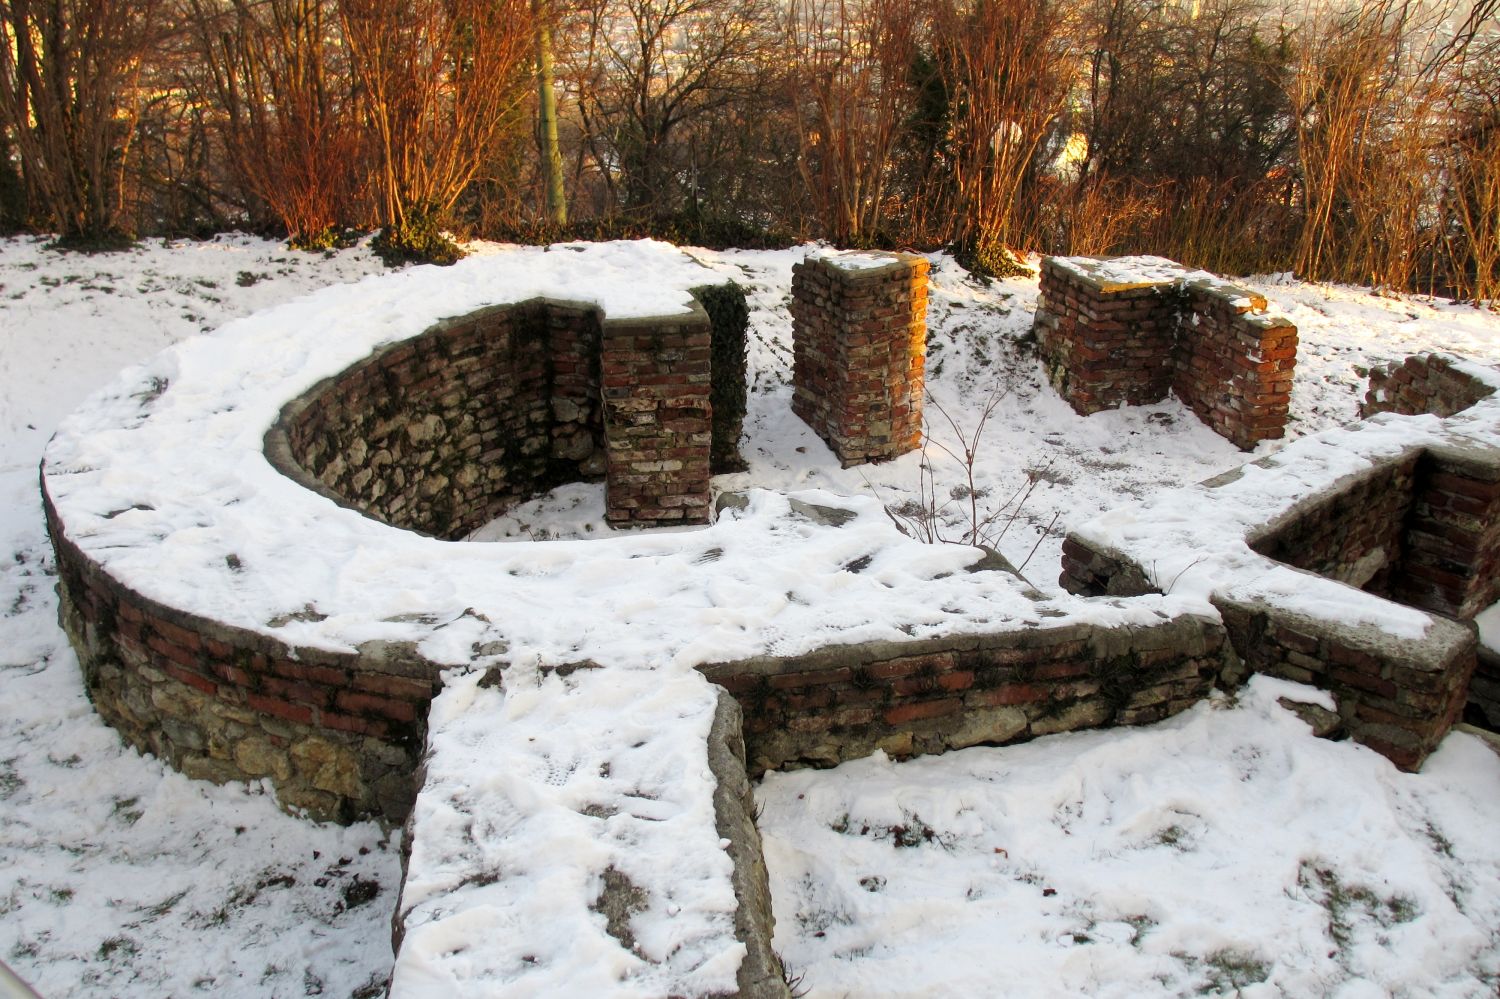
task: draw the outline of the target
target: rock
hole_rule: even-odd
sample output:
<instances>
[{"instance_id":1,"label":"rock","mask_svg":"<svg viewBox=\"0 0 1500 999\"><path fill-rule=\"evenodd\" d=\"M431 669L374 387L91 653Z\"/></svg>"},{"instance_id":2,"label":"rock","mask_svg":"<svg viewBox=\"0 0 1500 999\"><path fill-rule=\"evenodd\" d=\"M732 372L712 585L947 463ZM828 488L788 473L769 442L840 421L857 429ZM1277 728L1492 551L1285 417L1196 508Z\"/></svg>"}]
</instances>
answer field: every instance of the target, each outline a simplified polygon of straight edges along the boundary
<instances>
[{"instance_id":1,"label":"rock","mask_svg":"<svg viewBox=\"0 0 1500 999\"><path fill-rule=\"evenodd\" d=\"M233 751L234 763L246 774L252 776L271 776L278 780L284 780L291 775L291 766L284 751L272 745L269 741L256 738L245 738L235 745Z\"/></svg>"},{"instance_id":2,"label":"rock","mask_svg":"<svg viewBox=\"0 0 1500 999\"><path fill-rule=\"evenodd\" d=\"M914 735L910 732L899 732L878 740L876 744L877 748L894 758L906 758L915 754Z\"/></svg>"},{"instance_id":3,"label":"rock","mask_svg":"<svg viewBox=\"0 0 1500 999\"><path fill-rule=\"evenodd\" d=\"M1009 741L1025 731L1028 721L1023 711L1013 706L1003 706L989 709L969 709L965 714L961 725L946 736L945 742L950 749L960 749L983 744L999 744Z\"/></svg>"},{"instance_id":4,"label":"rock","mask_svg":"<svg viewBox=\"0 0 1500 999\"><path fill-rule=\"evenodd\" d=\"M206 780L221 784L244 779L244 774L232 765L226 762L199 756L183 756L178 764L178 768L186 776L192 779Z\"/></svg>"},{"instance_id":5,"label":"rock","mask_svg":"<svg viewBox=\"0 0 1500 999\"><path fill-rule=\"evenodd\" d=\"M715 502L714 511L716 517L726 510L746 511L749 506L749 499L746 494L739 492L726 492L719 494Z\"/></svg>"},{"instance_id":6,"label":"rock","mask_svg":"<svg viewBox=\"0 0 1500 999\"><path fill-rule=\"evenodd\" d=\"M295 743L291 748L291 761L299 777L315 788L352 799L362 798L364 790L361 782L358 761L353 753L323 738L312 736Z\"/></svg>"},{"instance_id":7,"label":"rock","mask_svg":"<svg viewBox=\"0 0 1500 999\"><path fill-rule=\"evenodd\" d=\"M1343 732L1343 720L1338 714L1318 704L1296 701L1286 697L1280 697L1277 702L1284 708L1296 715L1312 729L1314 735L1319 738L1330 738Z\"/></svg>"},{"instance_id":8,"label":"rock","mask_svg":"<svg viewBox=\"0 0 1500 999\"><path fill-rule=\"evenodd\" d=\"M209 698L199 691L184 684L163 682L152 686L150 696L152 704L163 714L180 718L197 718L206 708Z\"/></svg>"},{"instance_id":9,"label":"rock","mask_svg":"<svg viewBox=\"0 0 1500 999\"><path fill-rule=\"evenodd\" d=\"M639 955L637 944L630 926L630 917L648 907L648 897L647 892L633 883L628 876L611 865L602 874L603 885L600 894L590 906L592 911L603 914L606 919L606 932L628 950Z\"/></svg>"},{"instance_id":10,"label":"rock","mask_svg":"<svg viewBox=\"0 0 1500 999\"><path fill-rule=\"evenodd\" d=\"M1057 714L1038 718L1031 723L1030 731L1033 736L1040 736L1100 726L1109 720L1113 710L1108 704L1099 700L1087 700L1074 703Z\"/></svg>"},{"instance_id":11,"label":"rock","mask_svg":"<svg viewBox=\"0 0 1500 999\"><path fill-rule=\"evenodd\" d=\"M807 503L796 499L790 499L789 504L793 514L824 526L840 527L855 519L858 515L853 511L835 507Z\"/></svg>"}]
</instances>

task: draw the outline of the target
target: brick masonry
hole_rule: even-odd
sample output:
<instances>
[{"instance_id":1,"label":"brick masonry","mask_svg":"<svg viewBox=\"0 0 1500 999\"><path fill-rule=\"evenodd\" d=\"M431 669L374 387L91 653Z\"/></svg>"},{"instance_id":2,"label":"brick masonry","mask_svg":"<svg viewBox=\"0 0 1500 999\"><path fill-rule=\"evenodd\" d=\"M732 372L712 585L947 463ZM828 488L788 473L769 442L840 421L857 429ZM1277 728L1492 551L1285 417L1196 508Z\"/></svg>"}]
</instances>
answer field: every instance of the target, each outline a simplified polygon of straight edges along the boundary
<instances>
[{"instance_id":1,"label":"brick masonry","mask_svg":"<svg viewBox=\"0 0 1500 999\"><path fill-rule=\"evenodd\" d=\"M1470 453L1466 456L1435 449L1428 454L1421 470L1421 489L1407 530L1409 571L1399 582L1394 594L1397 600L1460 618L1468 618L1500 598L1500 511L1494 461ZM1365 418L1378 413L1450 417L1493 395L1500 389L1500 372L1448 354L1415 355L1371 371L1361 414ZM1500 653L1482 647L1468 697L1471 718L1492 728L1500 727Z\"/></svg>"},{"instance_id":2,"label":"brick masonry","mask_svg":"<svg viewBox=\"0 0 1500 999\"><path fill-rule=\"evenodd\" d=\"M599 480L606 468L599 390L600 317L592 307L535 300L517 305L495 307L441 323L418 336L383 349L288 404L267 438L267 454L282 472L344 504L390 524L451 540L462 538L519 502L573 480Z\"/></svg>"},{"instance_id":3,"label":"brick masonry","mask_svg":"<svg viewBox=\"0 0 1500 999\"><path fill-rule=\"evenodd\" d=\"M1187 275L1131 281L1111 280L1096 270L1100 262L1091 258L1046 258L1042 259L1039 298L1034 328L1051 383L1076 411L1085 415L1120 405L1145 405L1175 394L1210 427L1242 449L1283 436L1296 357L1297 331L1287 320L1265 314L1265 298L1219 281Z\"/></svg>"},{"instance_id":4,"label":"brick masonry","mask_svg":"<svg viewBox=\"0 0 1500 999\"><path fill-rule=\"evenodd\" d=\"M99 569L69 541L49 499L43 498L57 561L61 622L79 656L89 696L102 717L129 743L191 777L216 781L268 779L284 807L304 811L316 818L346 821L371 814L398 821L409 810L415 791L411 780L423 746L428 706L438 687L438 668L408 649L371 643L356 654L290 647L264 636L179 611L145 598Z\"/></svg>"},{"instance_id":5,"label":"brick masonry","mask_svg":"<svg viewBox=\"0 0 1500 999\"><path fill-rule=\"evenodd\" d=\"M1470 702L1479 720L1500 718L1500 672L1494 655L1478 649L1469 620L1500 598L1500 450L1455 435L1390 453L1296 501L1244 536L1249 549L1265 557L1437 615L1422 641L1402 639L1373 626L1355 627L1333 617L1317 618L1237 594L1231 577L1214 594L1235 648L1248 668L1333 691L1350 734L1407 769L1416 769ZM1368 398L1378 411L1414 414L1425 404L1451 416L1494 390L1485 372L1458 370L1450 360L1418 358L1375 374ZM1078 594L1129 596L1156 591L1143 567L1120 553L1071 535L1063 545L1063 586Z\"/></svg>"},{"instance_id":6,"label":"brick masonry","mask_svg":"<svg viewBox=\"0 0 1500 999\"><path fill-rule=\"evenodd\" d=\"M927 260L911 254L881 254L890 262L870 267L869 254L809 257L793 267L792 301L794 370L793 409L832 449L843 466L891 459L921 446L926 340Z\"/></svg>"},{"instance_id":7,"label":"brick masonry","mask_svg":"<svg viewBox=\"0 0 1500 999\"><path fill-rule=\"evenodd\" d=\"M421 335L383 349L288 404L266 439L266 453L277 469L316 491L392 525L452 540L463 538L513 505L568 482L606 480L607 519L620 527L709 522L708 458L711 436L709 318L698 306L685 316L632 320L605 319L591 306L536 299L517 305L494 307L439 324Z\"/></svg>"},{"instance_id":8,"label":"brick masonry","mask_svg":"<svg viewBox=\"0 0 1500 999\"><path fill-rule=\"evenodd\" d=\"M710 374L711 336L708 316L699 310L684 319L608 322L603 341L603 400L608 453L606 515L610 523L644 525L705 524L710 521L709 489L712 418Z\"/></svg>"},{"instance_id":9,"label":"brick masonry","mask_svg":"<svg viewBox=\"0 0 1500 999\"><path fill-rule=\"evenodd\" d=\"M1368 389L1360 410L1361 417L1367 418L1378 413L1390 412L1405 415L1431 414L1447 418L1494 394L1500 373L1490 369L1488 380L1475 364L1440 354L1412 355L1401 362L1375 368L1370 372Z\"/></svg>"},{"instance_id":10,"label":"brick masonry","mask_svg":"<svg viewBox=\"0 0 1500 999\"><path fill-rule=\"evenodd\" d=\"M1025 741L1046 734L1105 726L1147 724L1171 716L1202 699L1232 661L1222 627L1207 618L1183 617L1154 626L1123 629L1078 625L916 641L835 646L797 657L767 657L702 666L705 675L737 697L745 714L745 735L752 774L797 765L830 766L880 749L895 757Z\"/></svg>"}]
</instances>

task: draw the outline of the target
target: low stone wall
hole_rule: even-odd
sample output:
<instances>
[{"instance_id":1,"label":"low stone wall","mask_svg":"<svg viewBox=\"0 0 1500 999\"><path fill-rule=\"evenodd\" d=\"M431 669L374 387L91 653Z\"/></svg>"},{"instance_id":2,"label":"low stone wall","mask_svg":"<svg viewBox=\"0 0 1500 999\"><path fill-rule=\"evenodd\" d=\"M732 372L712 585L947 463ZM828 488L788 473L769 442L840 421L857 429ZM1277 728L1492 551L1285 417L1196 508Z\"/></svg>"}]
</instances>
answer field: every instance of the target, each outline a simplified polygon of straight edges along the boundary
<instances>
[{"instance_id":1,"label":"low stone wall","mask_svg":"<svg viewBox=\"0 0 1500 999\"><path fill-rule=\"evenodd\" d=\"M600 317L593 308L539 301L496 307L440 324L420 336L383 349L288 404L267 439L267 452L283 473L387 523L451 540L466 536L514 504L570 481L598 479L606 469L599 395Z\"/></svg>"},{"instance_id":2,"label":"low stone wall","mask_svg":"<svg viewBox=\"0 0 1500 999\"><path fill-rule=\"evenodd\" d=\"M1414 486L1420 452L1415 452L1342 479L1336 489L1321 491L1277 517L1245 541L1252 550L1274 560L1384 596L1389 596L1392 576L1402 571L1406 546L1406 524L1413 505Z\"/></svg>"},{"instance_id":3,"label":"low stone wall","mask_svg":"<svg viewBox=\"0 0 1500 999\"><path fill-rule=\"evenodd\" d=\"M921 446L924 384L928 261L912 254L849 254L840 256L810 256L793 268L792 302L794 369L793 409L833 450L843 466L894 458Z\"/></svg>"},{"instance_id":4,"label":"low stone wall","mask_svg":"<svg viewBox=\"0 0 1500 999\"><path fill-rule=\"evenodd\" d=\"M1470 629L1442 619L1434 619L1421 639L1406 639L1371 626L1352 625L1332 616L1311 616L1261 601L1224 594L1215 598L1232 643L1249 670L1319 687L1334 694L1346 732L1360 743L1384 755L1403 770L1415 771L1439 744L1462 713L1476 661L1476 642Z\"/></svg>"},{"instance_id":5,"label":"low stone wall","mask_svg":"<svg viewBox=\"0 0 1500 999\"><path fill-rule=\"evenodd\" d=\"M1462 712L1477 665L1476 640L1467 620L1500 598L1500 447L1460 433L1430 432L1387 420L1376 430L1356 428L1331 435L1347 455L1368 454L1360 470L1329 478L1326 441L1311 438L1258 463L1253 478L1240 469L1196 487L1205 494L1193 503L1172 508L1170 518L1201 510L1190 527L1145 510L1135 516L1128 543L1116 547L1095 531L1073 532L1064 543L1061 583L1074 593L1124 595L1170 591L1179 576L1199 569L1213 579L1208 595L1223 617L1234 648L1247 668L1333 691L1351 736L1408 769L1417 769ZM1354 610L1336 591L1313 597L1313 580L1269 579L1278 566L1289 566L1425 612L1418 630L1398 608ZM1188 534L1199 538L1183 550L1204 553L1183 569L1161 569L1153 559L1170 555L1165 544L1150 540L1155 529L1181 547ZM1234 535L1266 563L1232 554ZM1288 599L1267 599L1266 591L1288 594ZM1476 690L1487 691L1488 676L1482 676Z\"/></svg>"},{"instance_id":6,"label":"low stone wall","mask_svg":"<svg viewBox=\"0 0 1500 999\"><path fill-rule=\"evenodd\" d=\"M1034 327L1052 385L1077 412L1085 415L1120 405L1142 405L1162 400L1170 390L1215 431L1244 450L1283 436L1296 356L1296 328L1283 318L1267 315L1264 297L1158 258L1101 259L1048 257L1041 262L1040 293Z\"/></svg>"},{"instance_id":7,"label":"low stone wall","mask_svg":"<svg viewBox=\"0 0 1500 999\"><path fill-rule=\"evenodd\" d=\"M1428 448L1418 466L1414 500L1405 526L1402 566L1393 576L1390 594L1397 601L1463 620L1470 619L1500 599L1500 450L1469 446L1453 445Z\"/></svg>"},{"instance_id":8,"label":"low stone wall","mask_svg":"<svg viewBox=\"0 0 1500 999\"><path fill-rule=\"evenodd\" d=\"M702 673L737 697L743 707L748 755L754 775L792 765L830 766L880 750L897 757L1024 741L1047 734L1112 725L1146 724L1171 716L1204 698L1222 671L1234 665L1221 626L1208 618L1182 617L1156 626L1115 629L1088 624L898 643L891 642L836 646L795 657L769 656L701 667Z\"/></svg>"},{"instance_id":9,"label":"low stone wall","mask_svg":"<svg viewBox=\"0 0 1500 999\"><path fill-rule=\"evenodd\" d=\"M386 523L451 540L463 538L516 503L571 481L606 479L607 518L623 527L709 522L709 459L712 432L710 389L710 319L699 307L684 317L605 321L593 307L540 299L509 306L497 306L439 324L419 336L383 349L289 403L266 439L266 453L279 470L305 485Z\"/></svg>"},{"instance_id":10,"label":"low stone wall","mask_svg":"<svg viewBox=\"0 0 1500 999\"><path fill-rule=\"evenodd\" d=\"M1387 412L1405 415L1432 414L1447 418L1492 395L1500 383L1500 373L1448 355L1427 354L1408 357L1405 361L1375 368L1370 372L1368 389L1360 410L1361 418Z\"/></svg>"},{"instance_id":11,"label":"low stone wall","mask_svg":"<svg viewBox=\"0 0 1500 999\"><path fill-rule=\"evenodd\" d=\"M144 598L95 566L67 537L49 497L43 496L47 522L57 560L60 620L79 658L89 695L97 711L126 741L189 776L214 782L269 779L283 807L302 810L315 818L345 821L375 814L397 822L407 814L416 791L411 778L422 750L428 706L439 685L438 667L403 649L373 643L357 655L289 647L261 635L189 614Z\"/></svg>"}]
</instances>

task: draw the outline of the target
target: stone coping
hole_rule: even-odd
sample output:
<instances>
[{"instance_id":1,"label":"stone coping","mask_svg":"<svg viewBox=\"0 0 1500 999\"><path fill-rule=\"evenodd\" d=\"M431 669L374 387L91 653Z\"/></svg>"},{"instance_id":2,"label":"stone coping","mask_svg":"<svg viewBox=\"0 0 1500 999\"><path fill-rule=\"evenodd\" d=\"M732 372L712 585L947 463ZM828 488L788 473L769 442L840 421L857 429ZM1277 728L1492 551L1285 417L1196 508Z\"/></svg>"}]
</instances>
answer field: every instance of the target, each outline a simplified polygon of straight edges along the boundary
<instances>
[{"instance_id":1,"label":"stone coping","mask_svg":"<svg viewBox=\"0 0 1500 999\"><path fill-rule=\"evenodd\" d=\"M908 269L914 264L927 264L927 259L919 254L887 251L842 251L824 247L807 255L809 260L819 260L844 272L848 277L856 279L867 277L871 279L885 278Z\"/></svg>"},{"instance_id":2,"label":"stone coping","mask_svg":"<svg viewBox=\"0 0 1500 999\"><path fill-rule=\"evenodd\" d=\"M1263 296L1210 272L1187 267L1170 259L1148 255L1113 257L1067 256L1046 257L1044 261L1068 272L1093 289L1104 294L1152 288L1195 289L1224 299L1239 308L1249 308L1260 314L1268 305ZM1254 314L1246 317L1268 328L1290 324L1290 320L1277 315Z\"/></svg>"}]
</instances>

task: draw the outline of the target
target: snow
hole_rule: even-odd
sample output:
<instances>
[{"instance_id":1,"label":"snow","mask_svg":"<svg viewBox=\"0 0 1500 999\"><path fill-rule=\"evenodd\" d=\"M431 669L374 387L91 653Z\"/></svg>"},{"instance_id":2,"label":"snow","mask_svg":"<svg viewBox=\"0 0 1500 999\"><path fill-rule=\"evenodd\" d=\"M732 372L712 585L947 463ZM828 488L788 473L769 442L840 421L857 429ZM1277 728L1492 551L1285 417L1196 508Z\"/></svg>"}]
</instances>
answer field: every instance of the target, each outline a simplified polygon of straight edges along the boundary
<instances>
[{"instance_id":1,"label":"snow","mask_svg":"<svg viewBox=\"0 0 1500 999\"><path fill-rule=\"evenodd\" d=\"M704 747L717 703L712 686L694 673L663 678L660 671L581 669L562 675L524 668L507 670L503 686L480 687L481 673L452 677L434 703L426 784L416 806L411 860L401 902L408 932L395 967L392 990L405 999L555 995L639 997L731 993L745 946L734 937L735 896L730 881L732 864L715 829L714 786ZM634 949L613 938L592 906L601 894L606 870L622 875L643 894L629 921Z\"/></svg>"},{"instance_id":2,"label":"snow","mask_svg":"<svg viewBox=\"0 0 1500 999\"><path fill-rule=\"evenodd\" d=\"M1493 834L1500 816L1500 760L1471 737L1451 736L1420 776L1401 775L1378 755L1353 744L1321 741L1277 700L1317 700L1320 692L1257 676L1233 702L1220 695L1156 726L1056 736L1013 748L971 750L896 764L879 755L828 771L769 774L761 787L762 831L778 914L776 946L812 998L960 995L1131 997L1236 994L1248 997L1402 995L1491 996L1500 972L1496 928L1500 915L1500 850Z\"/></svg>"},{"instance_id":3,"label":"snow","mask_svg":"<svg viewBox=\"0 0 1500 999\"><path fill-rule=\"evenodd\" d=\"M1479 613L1475 620L1478 627L1480 644L1493 652L1500 653L1500 602Z\"/></svg>"},{"instance_id":4,"label":"snow","mask_svg":"<svg viewBox=\"0 0 1500 999\"><path fill-rule=\"evenodd\" d=\"M876 498L800 490L791 497L848 508L858 516L846 526L823 526L794 515L787 495L752 488L749 508L697 533L620 534L597 542L450 543L401 531L334 504L280 475L263 457L261 441L285 402L386 344L418 334L443 317L539 296L599 303L610 317L676 312L711 271L688 254L649 240L477 255L448 270L427 268L330 289L227 325L213 336L186 340L123 374L63 422L46 449L45 482L71 540L121 581L149 599L302 646L349 651L371 641L411 642L428 658L451 666L468 663L476 646L505 644L508 657L692 666L771 652L794 654L829 644L938 635L1070 620L1147 621L1193 609L1171 598L1098 605L1059 592L1039 599L1008 575L978 578L959 571L980 556L973 548L929 546L900 535ZM869 571L852 574L845 566L868 559Z\"/></svg>"},{"instance_id":5,"label":"snow","mask_svg":"<svg viewBox=\"0 0 1500 999\"><path fill-rule=\"evenodd\" d=\"M820 248L807 255L811 258L822 259L841 270L854 271L870 270L893 265L898 262L894 254L879 252L863 252L843 251L831 248Z\"/></svg>"},{"instance_id":6,"label":"snow","mask_svg":"<svg viewBox=\"0 0 1500 999\"><path fill-rule=\"evenodd\" d=\"M73 652L57 626L51 557L42 523L35 474L43 443L61 418L125 364L147 358L167 343L311 289L380 269L362 250L325 259L288 253L265 240L229 236L205 243L145 246L136 251L88 256L53 254L35 240L0 241L0 330L0 685L0 957L45 996L157 996L201 993L226 996L380 996L389 967L388 920L400 879L398 840L368 822L346 828L316 825L283 815L265 787L219 787L188 779L129 749L91 711Z\"/></svg>"},{"instance_id":7,"label":"snow","mask_svg":"<svg viewBox=\"0 0 1500 999\"><path fill-rule=\"evenodd\" d=\"M589 247L543 251L485 246L486 258L446 271L419 270L284 305L302 293L381 270L364 249L307 257L246 236L84 257L55 254L33 240L0 241L0 542L0 678L0 957L48 995L379 995L391 966L387 928L399 877L398 838L367 824L340 830L283 817L264 788L209 787L124 748L88 707L75 659L59 630L34 471L46 438L64 417L126 364L144 365L106 391L115 415L142 413L132 394L157 377L212 376L236 336L254 363L223 383L244 408L216 414L225 397L165 391L147 419L198 412L213 432L196 443L165 435L163 459L219 497L296 503L254 454L228 469L188 460L207 441L257 445L288 367L299 385L378 341L502 295L530 296L561 273L576 296L625 309L682 305L671 289L736 279L752 305L746 473L718 478L716 488L750 492L750 508L718 528L673 534L608 532L590 487L568 487L515 511L490 533L564 538L556 544L456 545L474 565L517 575L517 662L568 661L606 650L618 682L691 683L691 662L925 629L979 628L987 615L1083 614L1054 584L1061 533L1111 509L1237 467L1245 458L1174 401L1078 417L1049 391L1026 347L1037 292L1034 278L974 284L947 258L934 256L929 308L931 393L959 428L934 418L932 432L958 454L993 396L973 473L987 535L1042 595L956 572L974 557L960 546L918 546L895 535L880 505L915 497L924 461L944 503L945 535L966 532L968 501L945 502L968 470L938 447L883 465L844 470L790 411L790 269L809 249L768 252ZM978 949L956 958L945 941L982 939L1003 958L976 992L1032 995L1090 979L1092 960L1115 995L1179 994L1272 960L1284 995L1368 991L1387 980L1416 995L1492 995L1499 970L1495 761L1475 738L1453 734L1419 776L1403 775L1358 746L1307 739L1258 682L1236 705L1203 706L1167 724L895 764L870 760L832 772L775 777L761 790L768 817L808 806L776 800L793 779L828 799L957 795L976 816L1016 810L1015 839L977 846L976 869L1002 846L1043 879L1035 891L943 923L947 900L902 877L927 846L884 850L858 869L838 850L806 871L776 865L775 891L786 957L817 995L937 995ZM1236 282L1278 300L1302 338L1291 434L1306 436L1355 420L1364 368L1437 347L1500 364L1500 317L1465 306L1266 278ZM351 608L372 579L406 576L360 616L284 637L301 643L409 636L411 624L378 619L443 606L473 579L438 580L420 546L358 550L373 522L318 510L318 540L336 566L307 581L308 591ZM864 930L888 942L878 964L811 954L824 941L795 917L806 893L845 891L852 871L909 888L915 934L871 923ZM576 775L533 803L526 837L563 818L572 843L590 821L632 825L634 812L594 821L573 806L616 790L587 778L588 730L616 694L595 686L579 725L533 705L546 749L575 745ZM206 605L226 615L301 607L271 590L220 592L198 573L220 539L183 537L132 569L132 582L176 596L198 577ZM666 292L610 282L610 264L654 255L672 277ZM1183 801L1208 814L1176 824L1213 847L1188 852L1149 843ZM453 662L478 636L463 620L425 633L428 654ZM843 529L819 528L792 514L787 493L857 514ZM271 325L324 320L302 353L280 357L270 344ZM1135 881L1078 846L1113 843L1123 862L1149 855L1156 878ZM237 529L243 555L271 562L287 553L278 531ZM1315 958L1317 912L1349 924L1338 960ZM1140 821L1121 839L1122 815L1080 789L1126 789ZM1075 796L1090 807L1061 828L1022 805L1034 798L1070 807ZM271 313L152 361L159 348L266 308ZM166 486L98 475L99 502ZM585 879L619 849L608 837L576 852ZM363 347L327 333L353 315L376 320ZM1158 921L1144 954L1123 942L1137 913ZM775 836L803 847L829 831L809 809L809 827ZM1415 919L1392 923L1385 900L1400 897L1420 906ZM119 530L199 529L119 515ZM1242 747L1275 765L1240 780ZM1086 611L1128 621L1141 605L1123 602ZM629 585L644 565L669 582L652 589ZM578 928L581 912L559 905L554 925ZM1306 820L1287 811L1278 795L1295 790ZM1157 606L1182 610L1200 598L1175 593ZM541 766L540 751L512 743L526 767ZM691 757L669 759L691 789ZM642 931L669 931L673 919L647 917ZM862 554L874 559L862 573L841 570ZM399 287L422 299L388 308ZM500 779L469 767L453 780ZM1258 913L1279 904L1288 928ZM680 911L711 922L709 903ZM1268 847L1300 854L1274 866ZM877 598L890 623L860 606ZM662 806L691 812L690 794ZM686 732L706 723L689 709Z\"/></svg>"}]
</instances>

